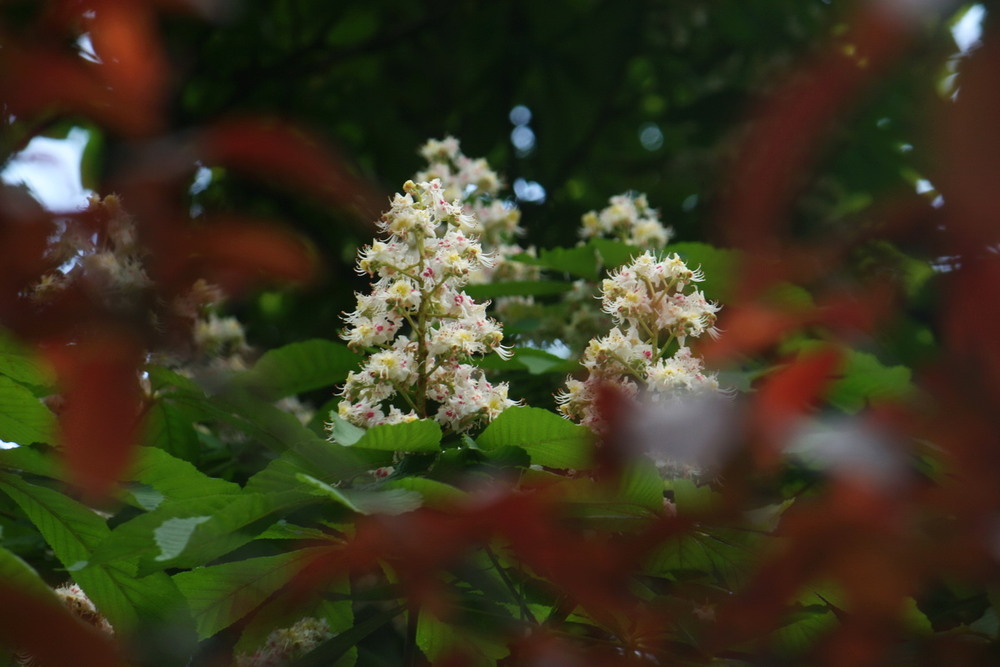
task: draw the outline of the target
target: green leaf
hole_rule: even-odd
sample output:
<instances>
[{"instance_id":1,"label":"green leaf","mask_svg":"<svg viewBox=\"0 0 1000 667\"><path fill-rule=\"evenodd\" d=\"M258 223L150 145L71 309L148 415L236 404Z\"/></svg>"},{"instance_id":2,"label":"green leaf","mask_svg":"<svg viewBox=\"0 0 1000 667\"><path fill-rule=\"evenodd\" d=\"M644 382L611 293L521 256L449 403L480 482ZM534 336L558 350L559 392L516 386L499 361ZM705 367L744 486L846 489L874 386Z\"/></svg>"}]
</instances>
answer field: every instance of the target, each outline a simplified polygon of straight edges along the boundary
<instances>
[{"instance_id":1,"label":"green leaf","mask_svg":"<svg viewBox=\"0 0 1000 667\"><path fill-rule=\"evenodd\" d=\"M440 444L443 434L440 426L435 420L423 419L404 423L380 425L368 429L359 437L355 438L360 430L339 417L331 414L334 437L339 444L355 448L389 451L418 452L436 452L440 450Z\"/></svg>"},{"instance_id":2,"label":"green leaf","mask_svg":"<svg viewBox=\"0 0 1000 667\"><path fill-rule=\"evenodd\" d=\"M503 359L497 355L489 355L475 361L476 365L481 368L496 370L526 370L532 375L551 373L567 374L579 369L579 365L576 361L568 360L541 349L526 347L519 347L512 350L513 354L510 359Z\"/></svg>"},{"instance_id":3,"label":"green leaf","mask_svg":"<svg viewBox=\"0 0 1000 667\"><path fill-rule=\"evenodd\" d=\"M852 414L861 410L871 400L897 399L902 400L912 395L914 390L911 381L911 370L904 366L885 366L872 354L852 350L846 358L841 377L832 384L828 398L831 404L848 413Z\"/></svg>"},{"instance_id":4,"label":"green leaf","mask_svg":"<svg viewBox=\"0 0 1000 667\"><path fill-rule=\"evenodd\" d=\"M593 238L588 241L588 245L594 248L606 269L614 269L629 262L645 252L642 248L616 240L597 238Z\"/></svg>"},{"instance_id":5,"label":"green leaf","mask_svg":"<svg viewBox=\"0 0 1000 667\"><path fill-rule=\"evenodd\" d=\"M573 283L564 281L536 280L534 281L513 281L484 284L467 285L464 289L467 295L478 301L505 296L539 296L559 294L572 290Z\"/></svg>"},{"instance_id":6,"label":"green leaf","mask_svg":"<svg viewBox=\"0 0 1000 667\"><path fill-rule=\"evenodd\" d=\"M628 464L620 479L618 494L624 502L640 506L657 514L662 513L664 500L664 482L654 463L645 459L640 459Z\"/></svg>"},{"instance_id":7,"label":"green leaf","mask_svg":"<svg viewBox=\"0 0 1000 667\"><path fill-rule=\"evenodd\" d=\"M365 430L349 422L333 412L330 412L330 436L332 440L338 444L345 446L352 446L365 435Z\"/></svg>"},{"instance_id":8,"label":"green leaf","mask_svg":"<svg viewBox=\"0 0 1000 667\"><path fill-rule=\"evenodd\" d=\"M709 299L728 303L735 295L735 284L741 253L736 250L718 248L704 243L678 243L668 245L667 252L679 254L692 271L700 267L706 279L697 285Z\"/></svg>"},{"instance_id":9,"label":"green leaf","mask_svg":"<svg viewBox=\"0 0 1000 667\"><path fill-rule=\"evenodd\" d=\"M324 339L314 339L289 345L266 352L257 362L252 369L238 378L237 382L260 399L270 401L333 385L343 381L349 371L357 367L362 358L342 344Z\"/></svg>"},{"instance_id":10,"label":"green leaf","mask_svg":"<svg viewBox=\"0 0 1000 667\"><path fill-rule=\"evenodd\" d=\"M153 447L157 447L179 458L191 461L197 461L200 451L200 444L192 422L191 415L185 413L180 407L172 405L166 400L161 399L154 402L149 409L145 429L145 436L143 442Z\"/></svg>"},{"instance_id":11,"label":"green leaf","mask_svg":"<svg viewBox=\"0 0 1000 667\"><path fill-rule=\"evenodd\" d=\"M661 546L652 556L649 562L649 572L655 576L671 574L676 578L688 578L696 575L700 578L708 577L712 582L731 591L735 590L744 584L749 573L753 553L752 542L761 540L760 536L749 532L716 528L709 532L693 532L672 539Z\"/></svg>"},{"instance_id":12,"label":"green leaf","mask_svg":"<svg viewBox=\"0 0 1000 667\"><path fill-rule=\"evenodd\" d=\"M509 655L509 650L504 642L496 638L488 637L468 627L456 628L437 619L430 613L425 611L418 616L416 643L432 665L450 659L460 658L460 664L472 667L494 667L497 661Z\"/></svg>"},{"instance_id":13,"label":"green leaf","mask_svg":"<svg viewBox=\"0 0 1000 667\"><path fill-rule=\"evenodd\" d=\"M705 513L714 505L720 501L720 495L706 484L700 486L690 479L677 478L669 480L664 483L664 488L670 491L678 512L683 516Z\"/></svg>"},{"instance_id":14,"label":"green leaf","mask_svg":"<svg viewBox=\"0 0 1000 667\"><path fill-rule=\"evenodd\" d=\"M792 613L788 623L774 632L771 637L771 641L774 648L778 653L785 657L802 654L816 645L817 641L837 627L839 623L835 615L826 607L817 605L803 608Z\"/></svg>"},{"instance_id":15,"label":"green leaf","mask_svg":"<svg viewBox=\"0 0 1000 667\"><path fill-rule=\"evenodd\" d=\"M315 558L329 552L329 548L317 547L299 550L276 556L253 558L241 561L206 567L176 574L173 579L190 606L200 640L208 638L247 615L288 582Z\"/></svg>"},{"instance_id":16,"label":"green leaf","mask_svg":"<svg viewBox=\"0 0 1000 667\"><path fill-rule=\"evenodd\" d=\"M520 262L530 264L581 277L591 281L596 281L599 277L599 268L593 247L584 245L571 248L558 248L542 250L537 258L525 254L517 255L513 259Z\"/></svg>"},{"instance_id":17,"label":"green leaf","mask_svg":"<svg viewBox=\"0 0 1000 667\"><path fill-rule=\"evenodd\" d=\"M31 566L16 555L4 548L0 547L0 581L17 586L20 590L39 597L49 596L54 598L52 590Z\"/></svg>"},{"instance_id":18,"label":"green leaf","mask_svg":"<svg viewBox=\"0 0 1000 667\"><path fill-rule=\"evenodd\" d=\"M379 514L398 515L418 508L421 504L421 498L420 494L403 489L390 489L371 491L344 489L337 489L311 476L304 474L298 474L298 479L317 494L330 498L359 514Z\"/></svg>"},{"instance_id":19,"label":"green leaf","mask_svg":"<svg viewBox=\"0 0 1000 667\"><path fill-rule=\"evenodd\" d=\"M161 492L166 500L192 500L217 495L239 495L242 490L238 484L207 476L190 463L155 447L141 447L136 449L136 460L127 475L126 479L147 485Z\"/></svg>"},{"instance_id":20,"label":"green leaf","mask_svg":"<svg viewBox=\"0 0 1000 667\"><path fill-rule=\"evenodd\" d=\"M257 493L223 494L163 503L154 510L121 524L101 543L92 556L92 563L134 562L133 572L146 573L175 567L195 567L226 554L254 539L276 521L292 510L317 500L305 488L283 493L261 494Z\"/></svg>"},{"instance_id":21,"label":"green leaf","mask_svg":"<svg viewBox=\"0 0 1000 667\"><path fill-rule=\"evenodd\" d=\"M55 418L51 412L29 389L5 376L0 376L0 440L26 445L36 442L48 443L52 441L55 430Z\"/></svg>"},{"instance_id":22,"label":"green leaf","mask_svg":"<svg viewBox=\"0 0 1000 667\"><path fill-rule=\"evenodd\" d=\"M554 468L577 469L587 469L592 464L592 437L590 431L582 426L574 424L547 410L536 408L515 406L507 409L485 429L477 439L478 446L485 451L512 446L523 448L528 454L533 464Z\"/></svg>"},{"instance_id":23,"label":"green leaf","mask_svg":"<svg viewBox=\"0 0 1000 667\"><path fill-rule=\"evenodd\" d=\"M19 383L37 387L50 386L54 383L55 377L51 368L44 364L37 354L31 348L20 341L6 329L0 328L0 374L6 376Z\"/></svg>"},{"instance_id":24,"label":"green leaf","mask_svg":"<svg viewBox=\"0 0 1000 667\"><path fill-rule=\"evenodd\" d=\"M398 479L388 480L382 484L382 488L391 489L401 489L416 493L421 497L423 505L436 508L453 508L468 498L468 494L460 489L445 483L425 478L409 476Z\"/></svg>"},{"instance_id":25,"label":"green leaf","mask_svg":"<svg viewBox=\"0 0 1000 667\"><path fill-rule=\"evenodd\" d=\"M42 535L62 564L73 573L74 578L117 630L124 631L136 626L142 620L156 619L175 608L177 593L169 579L161 573L149 577L135 578L133 569L126 563L98 564L86 565L94 548L108 536L110 531L101 517L88 508L56 491L27 483L12 475L0 473L0 489L18 504Z\"/></svg>"},{"instance_id":26,"label":"green leaf","mask_svg":"<svg viewBox=\"0 0 1000 667\"><path fill-rule=\"evenodd\" d=\"M17 470L34 475L61 480L64 470L50 453L35 446L21 446L8 449L0 449L0 465L9 469Z\"/></svg>"}]
</instances>

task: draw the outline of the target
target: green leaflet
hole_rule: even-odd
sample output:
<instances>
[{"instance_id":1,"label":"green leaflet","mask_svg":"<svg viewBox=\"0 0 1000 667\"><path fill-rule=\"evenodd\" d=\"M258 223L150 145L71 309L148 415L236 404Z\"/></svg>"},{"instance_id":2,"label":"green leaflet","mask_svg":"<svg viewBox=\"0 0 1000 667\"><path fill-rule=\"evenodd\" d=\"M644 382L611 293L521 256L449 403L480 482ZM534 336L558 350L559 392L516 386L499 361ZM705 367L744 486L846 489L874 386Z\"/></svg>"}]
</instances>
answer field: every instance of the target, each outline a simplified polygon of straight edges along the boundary
<instances>
[{"instance_id":1,"label":"green leaflet","mask_svg":"<svg viewBox=\"0 0 1000 667\"><path fill-rule=\"evenodd\" d=\"M541 280L512 281L472 285L468 285L463 289L469 296L478 301L504 296L539 296L560 294L572 289L572 283L563 281Z\"/></svg>"},{"instance_id":2,"label":"green leaflet","mask_svg":"<svg viewBox=\"0 0 1000 667\"><path fill-rule=\"evenodd\" d=\"M366 515L371 514L381 514L396 515L411 511L421 506L421 494L403 489L383 489L370 491L335 488L309 475L299 474L296 478L305 486L312 489L315 494L329 498L357 513Z\"/></svg>"},{"instance_id":3,"label":"green leaflet","mask_svg":"<svg viewBox=\"0 0 1000 667\"><path fill-rule=\"evenodd\" d=\"M171 404L168 400L160 399L151 405L147 414L144 442L151 446L159 448L179 458L191 461L197 461L200 451L200 444L192 422L192 417L179 407Z\"/></svg>"},{"instance_id":4,"label":"green leaflet","mask_svg":"<svg viewBox=\"0 0 1000 667\"><path fill-rule=\"evenodd\" d=\"M791 614L788 623L772 633L771 642L775 650L784 657L797 656L805 652L810 648L816 646L818 640L837 627L839 623L832 611L825 606L817 605L800 608Z\"/></svg>"},{"instance_id":5,"label":"green leaflet","mask_svg":"<svg viewBox=\"0 0 1000 667\"><path fill-rule=\"evenodd\" d=\"M127 563L87 564L93 549L111 533L101 517L88 508L56 491L27 483L10 474L2 473L0 477L0 489L15 502L35 525L55 554L97 606L120 631L137 626L142 620L155 619L172 608L176 603L177 592L167 576L160 574L137 579Z\"/></svg>"},{"instance_id":6,"label":"green leaflet","mask_svg":"<svg viewBox=\"0 0 1000 667\"><path fill-rule=\"evenodd\" d=\"M0 449L0 466L13 470L22 471L34 475L58 479L62 477L63 471L53 456L37 447L22 446L9 449Z\"/></svg>"},{"instance_id":7,"label":"green leaflet","mask_svg":"<svg viewBox=\"0 0 1000 667\"><path fill-rule=\"evenodd\" d=\"M709 581L732 591L742 586L750 572L750 562L754 552L751 545L764 538L751 532L719 528L713 528L711 532L693 532L671 539L662 545L652 554L646 571L655 576L671 575L679 579L691 578L700 579L707 577Z\"/></svg>"},{"instance_id":8,"label":"green leaflet","mask_svg":"<svg viewBox=\"0 0 1000 667\"><path fill-rule=\"evenodd\" d=\"M588 241L588 245L594 248L606 269L612 269L627 263L644 252L642 248L611 239L593 238Z\"/></svg>"},{"instance_id":9,"label":"green leaflet","mask_svg":"<svg viewBox=\"0 0 1000 667\"><path fill-rule=\"evenodd\" d=\"M468 493L453 486L438 481L420 477L410 477L389 480L383 483L382 488L391 489L401 489L417 493L422 497L422 505L437 508L453 508L468 498Z\"/></svg>"},{"instance_id":10,"label":"green leaflet","mask_svg":"<svg viewBox=\"0 0 1000 667\"><path fill-rule=\"evenodd\" d=\"M52 596L52 590L31 566L25 562L19 557L6 549L0 547L0 581L15 585L20 589L37 597Z\"/></svg>"},{"instance_id":11,"label":"green leaflet","mask_svg":"<svg viewBox=\"0 0 1000 667\"><path fill-rule=\"evenodd\" d=\"M54 381L54 376L52 370L42 363L37 354L14 337L8 330L0 328L0 374L6 376L19 383L39 387L51 385Z\"/></svg>"},{"instance_id":12,"label":"green leaflet","mask_svg":"<svg viewBox=\"0 0 1000 667\"><path fill-rule=\"evenodd\" d=\"M584 278L591 281L595 281L599 278L598 262L595 256L593 247L587 245L570 248L543 249L537 258L525 254L517 255L514 259L521 262L538 266Z\"/></svg>"},{"instance_id":13,"label":"green leaflet","mask_svg":"<svg viewBox=\"0 0 1000 667\"><path fill-rule=\"evenodd\" d=\"M203 639L211 636L244 617L291 580L299 571L317 557L329 552L328 548L316 547L294 551L276 556L253 558L225 564L199 568L174 575L173 579L188 603L195 621L199 638Z\"/></svg>"},{"instance_id":14,"label":"green leaflet","mask_svg":"<svg viewBox=\"0 0 1000 667\"><path fill-rule=\"evenodd\" d=\"M579 369L579 364L575 361L568 360L537 348L520 347L512 349L512 358L505 360L496 355L489 355L475 361L476 365L481 368L499 370L526 370L532 375L538 375L548 373L554 373L567 374Z\"/></svg>"},{"instance_id":15,"label":"green leaflet","mask_svg":"<svg viewBox=\"0 0 1000 667\"><path fill-rule=\"evenodd\" d=\"M705 276L705 280L697 285L705 294L707 298L727 303L734 297L735 282L742 253L736 250L719 248L703 243L677 243L668 245L666 249L667 253L677 253L692 270L700 268Z\"/></svg>"},{"instance_id":16,"label":"green leaflet","mask_svg":"<svg viewBox=\"0 0 1000 667\"><path fill-rule=\"evenodd\" d=\"M842 372L842 377L833 383L828 396L830 403L847 413L854 414L861 410L869 401L891 399L901 400L911 396L914 390L911 380L911 370L903 365L887 366L881 363L873 354L852 350L846 358Z\"/></svg>"},{"instance_id":17,"label":"green leaflet","mask_svg":"<svg viewBox=\"0 0 1000 667\"><path fill-rule=\"evenodd\" d=\"M302 489L283 493L260 494L256 493L224 494L164 503L155 509L118 526L94 552L92 563L111 563L121 561L134 564L140 574L169 568L198 566L221 556L251 541L286 513L316 499Z\"/></svg>"},{"instance_id":18,"label":"green leaflet","mask_svg":"<svg viewBox=\"0 0 1000 667\"><path fill-rule=\"evenodd\" d=\"M35 442L51 442L55 431L55 418L49 409L28 389L5 376L0 376L0 440L26 445Z\"/></svg>"},{"instance_id":19,"label":"green leaflet","mask_svg":"<svg viewBox=\"0 0 1000 667\"><path fill-rule=\"evenodd\" d=\"M262 400L270 401L329 386L343 381L349 371L357 367L361 356L349 350L345 345L330 340L315 339L288 345L266 352L257 362L252 369L237 378L237 383Z\"/></svg>"},{"instance_id":20,"label":"green leaflet","mask_svg":"<svg viewBox=\"0 0 1000 667\"><path fill-rule=\"evenodd\" d=\"M523 448L528 454L533 464L554 468L577 469L587 469L592 464L592 444L590 431L582 426L574 424L545 409L515 406L507 409L485 429L476 440L480 448L487 451L510 446Z\"/></svg>"},{"instance_id":21,"label":"green leaflet","mask_svg":"<svg viewBox=\"0 0 1000 667\"><path fill-rule=\"evenodd\" d=\"M333 425L332 435L337 443L348 447L386 451L423 452L439 452L442 433L440 425L434 420L423 419L405 423L381 425L365 430L355 427L338 416L331 413L331 421Z\"/></svg>"},{"instance_id":22,"label":"green leaflet","mask_svg":"<svg viewBox=\"0 0 1000 667\"><path fill-rule=\"evenodd\" d=\"M416 637L419 648L433 665L447 659L454 660L459 657L461 664L471 667L492 667L499 660L509 655L509 649L502 639L485 636L464 627L459 629L444 623L427 611L419 615Z\"/></svg>"},{"instance_id":23,"label":"green leaflet","mask_svg":"<svg viewBox=\"0 0 1000 667\"><path fill-rule=\"evenodd\" d=\"M182 500L199 498L209 495L239 494L242 490L238 484L207 476L185 460L172 456L166 451L153 447L141 447L136 450L136 460L126 478L147 485L161 492L167 500Z\"/></svg>"}]
</instances>

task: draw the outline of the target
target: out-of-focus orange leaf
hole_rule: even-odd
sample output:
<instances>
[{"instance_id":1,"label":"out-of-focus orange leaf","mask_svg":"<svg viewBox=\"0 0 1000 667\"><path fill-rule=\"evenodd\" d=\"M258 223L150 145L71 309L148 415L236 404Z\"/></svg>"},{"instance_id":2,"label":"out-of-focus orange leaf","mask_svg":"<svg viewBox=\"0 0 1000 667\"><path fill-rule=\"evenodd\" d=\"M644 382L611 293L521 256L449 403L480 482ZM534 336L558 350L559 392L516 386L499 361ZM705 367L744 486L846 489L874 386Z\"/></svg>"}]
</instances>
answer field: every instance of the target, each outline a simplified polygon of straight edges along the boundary
<instances>
[{"instance_id":1,"label":"out-of-focus orange leaf","mask_svg":"<svg viewBox=\"0 0 1000 667\"><path fill-rule=\"evenodd\" d=\"M153 131L158 125L166 75L166 67L156 31L151 6L143 0L92 0L92 16L87 24L95 53L100 60L100 72L105 82L116 94L115 104L125 108L130 115L129 124L134 127L146 127Z\"/></svg>"},{"instance_id":2,"label":"out-of-focus orange leaf","mask_svg":"<svg viewBox=\"0 0 1000 667\"><path fill-rule=\"evenodd\" d=\"M126 663L121 653L107 637L80 621L54 599L44 599L21 590L11 582L0 582L0 644L10 647L31 655L37 662L30 663L52 667L125 667Z\"/></svg>"},{"instance_id":3,"label":"out-of-focus orange leaf","mask_svg":"<svg viewBox=\"0 0 1000 667\"><path fill-rule=\"evenodd\" d=\"M956 101L949 106L940 124L940 150L944 159L940 175L934 176L944 199L949 216L947 224L954 246L946 251L959 252L981 250L985 245L997 243L999 235L997 211L1000 201L996 185L1000 180L1000 137L995 130L1000 109L1000 30L989 26L982 39L982 45L963 60L959 75Z\"/></svg>"},{"instance_id":4,"label":"out-of-focus orange leaf","mask_svg":"<svg viewBox=\"0 0 1000 667\"><path fill-rule=\"evenodd\" d=\"M134 333L106 326L90 332L69 344L49 344L42 348L56 370L61 384L63 403L58 415L61 439L70 480L91 501L98 502L106 498L120 476L130 463L130 455L140 433L142 395L139 383L138 370L143 361L143 346Z\"/></svg>"},{"instance_id":5,"label":"out-of-focus orange leaf","mask_svg":"<svg viewBox=\"0 0 1000 667\"><path fill-rule=\"evenodd\" d=\"M790 313L778 308L760 303L750 303L730 305L721 314L718 327L725 333L718 338L700 341L697 350L710 365L738 358L745 355L752 355L760 353L776 344L784 335L793 330L803 322L803 315Z\"/></svg>"},{"instance_id":6,"label":"out-of-focus orange leaf","mask_svg":"<svg viewBox=\"0 0 1000 667\"><path fill-rule=\"evenodd\" d=\"M754 404L753 419L756 432L761 439L757 444L755 453L762 468L771 468L779 463L781 452L781 446L789 428L811 408L818 403L825 389L832 380L842 358L842 353L834 346L825 346L820 349L802 354L788 364L762 379L758 386Z\"/></svg>"},{"instance_id":7,"label":"out-of-focus orange leaf","mask_svg":"<svg viewBox=\"0 0 1000 667\"><path fill-rule=\"evenodd\" d=\"M306 191L326 203L352 210L363 220L377 220L386 199L378 193L362 178L353 173L344 159L303 130L282 123L248 119L233 119L206 130L202 136L197 151L204 163L210 165L219 164L241 170L264 180L273 182L300 192Z\"/></svg>"},{"instance_id":8,"label":"out-of-focus orange leaf","mask_svg":"<svg viewBox=\"0 0 1000 667\"><path fill-rule=\"evenodd\" d=\"M317 268L317 259L313 250L302 237L286 231L272 223L229 216L206 221L193 229L162 231L156 242L158 252L149 257L150 275L164 293L175 296L201 278L221 287L226 293L237 293L264 280L275 280L305 283L314 278Z\"/></svg>"}]
</instances>

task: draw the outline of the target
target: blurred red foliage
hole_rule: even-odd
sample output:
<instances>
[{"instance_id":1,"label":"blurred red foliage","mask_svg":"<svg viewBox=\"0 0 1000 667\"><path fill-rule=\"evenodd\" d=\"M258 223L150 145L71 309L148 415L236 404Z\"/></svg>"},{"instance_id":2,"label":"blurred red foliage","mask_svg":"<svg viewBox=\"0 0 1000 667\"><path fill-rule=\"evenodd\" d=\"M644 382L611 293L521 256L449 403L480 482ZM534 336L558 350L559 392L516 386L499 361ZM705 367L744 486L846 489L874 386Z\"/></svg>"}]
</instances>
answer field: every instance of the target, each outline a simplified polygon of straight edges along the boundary
<instances>
[{"instance_id":1,"label":"blurred red foliage","mask_svg":"<svg viewBox=\"0 0 1000 667\"><path fill-rule=\"evenodd\" d=\"M372 187L352 175L342 160L308 132L277 121L249 118L221 121L213 127L186 131L184 139L166 134L165 104L173 88L157 25L159 7L187 11L211 9L210 3L158 2L151 0L51 0L42 4L34 23L15 32L0 26L5 58L0 59L0 98L8 112L22 119L39 118L38 131L58 117L83 117L130 141L131 161L107 182L137 221L153 292L127 310L107 308L80 290L72 290L42 309L25 297L44 274L58 269L46 254L47 241L56 230L56 217L8 190L0 196L0 258L5 268L0 281L0 318L14 331L39 344L55 365L65 404L59 414L61 442L71 474L80 491L93 502L105 498L128 463L140 426L143 397L138 385L138 372L147 351L164 342L162 333L150 326L147 311L151 304L170 303L204 278L235 295L265 279L304 283L314 277L317 257L305 240L269 222L230 216L191 223L181 198L197 163L230 167L316 197L322 203L355 212L364 220L375 219L379 198ZM87 212L57 218L101 233L102 208L94 204ZM96 58L82 59L75 46L78 36L88 34ZM160 312L159 323L169 331L179 323Z\"/></svg>"}]
</instances>

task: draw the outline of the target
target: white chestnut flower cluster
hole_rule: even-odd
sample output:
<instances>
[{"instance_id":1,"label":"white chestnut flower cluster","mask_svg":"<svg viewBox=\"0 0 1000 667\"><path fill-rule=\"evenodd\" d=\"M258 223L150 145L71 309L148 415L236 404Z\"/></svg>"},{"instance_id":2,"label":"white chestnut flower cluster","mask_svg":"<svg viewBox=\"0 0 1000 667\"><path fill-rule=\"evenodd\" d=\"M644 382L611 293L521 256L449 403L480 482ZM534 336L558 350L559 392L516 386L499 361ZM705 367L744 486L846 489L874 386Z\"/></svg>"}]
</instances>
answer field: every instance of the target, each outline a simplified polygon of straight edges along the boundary
<instances>
[{"instance_id":1,"label":"white chestnut flower cluster","mask_svg":"<svg viewBox=\"0 0 1000 667\"><path fill-rule=\"evenodd\" d=\"M593 404L601 385L613 384L631 398L644 389L653 402L672 396L720 391L715 375L706 373L701 362L686 345L688 339L706 334L716 336L715 320L719 306L707 300L692 284L705 279L699 270L691 270L676 254L660 259L648 251L603 280L601 291L602 308L612 319L615 325L605 337L591 339L581 362L588 372L586 380L567 379L566 389L555 397L562 415L594 428L601 426Z\"/></svg>"},{"instance_id":2,"label":"white chestnut flower cluster","mask_svg":"<svg viewBox=\"0 0 1000 667\"><path fill-rule=\"evenodd\" d=\"M462 153L457 139L449 136L442 140L429 140L419 151L428 162L428 168L414 176L417 182L440 179L446 200L461 200L467 212L476 218L480 226L479 240L485 250L497 259L491 266L480 266L470 274L469 282L475 284L507 280L530 280L538 277L539 271L537 267L506 259L524 253L535 254L534 248L522 248L515 239L525 233L520 224L521 212L514 204L497 197L503 183L484 158L469 158Z\"/></svg>"},{"instance_id":3,"label":"white chestnut flower cluster","mask_svg":"<svg viewBox=\"0 0 1000 667\"><path fill-rule=\"evenodd\" d=\"M628 193L611 197L608 206L599 212L591 211L583 215L580 235L584 240L595 237L610 237L643 248L657 249L664 247L673 235L672 230L661 223L658 211L650 207L645 195Z\"/></svg>"},{"instance_id":4,"label":"white chestnut flower cluster","mask_svg":"<svg viewBox=\"0 0 1000 667\"><path fill-rule=\"evenodd\" d=\"M349 373L337 411L342 418L361 427L404 422L430 416L455 432L463 432L484 421L490 421L515 402L507 398L507 384L492 385L479 369L467 363L470 357L495 352L506 358L510 351L501 345L503 337L501 325L486 315L486 304L477 303L461 290L474 268L490 264L477 239L478 224L474 217L465 212L459 200L447 201L442 183L436 179L429 182L406 182L403 194L397 194L378 226L386 236L359 251L358 272L376 278L369 294L357 294L357 309L344 317L348 325L341 335L352 349L377 348L367 358L359 371Z\"/></svg>"}]
</instances>

